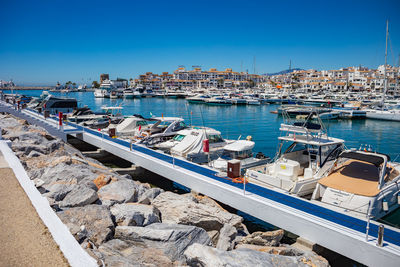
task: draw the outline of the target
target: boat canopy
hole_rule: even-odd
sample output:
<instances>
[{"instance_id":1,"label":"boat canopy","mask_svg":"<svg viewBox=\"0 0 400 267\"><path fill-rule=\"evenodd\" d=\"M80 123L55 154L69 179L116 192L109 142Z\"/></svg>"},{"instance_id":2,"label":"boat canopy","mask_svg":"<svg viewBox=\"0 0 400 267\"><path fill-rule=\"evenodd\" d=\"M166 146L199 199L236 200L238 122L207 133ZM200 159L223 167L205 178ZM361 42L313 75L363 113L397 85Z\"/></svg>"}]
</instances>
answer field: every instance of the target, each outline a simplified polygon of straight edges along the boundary
<instances>
[{"instance_id":1,"label":"boat canopy","mask_svg":"<svg viewBox=\"0 0 400 267\"><path fill-rule=\"evenodd\" d=\"M325 136L308 136L291 134L287 136L278 137L279 140L297 142L297 143L301 143L318 146L326 146L331 145L340 144L344 143L344 140L338 138L334 138Z\"/></svg>"},{"instance_id":2,"label":"boat canopy","mask_svg":"<svg viewBox=\"0 0 400 267\"><path fill-rule=\"evenodd\" d=\"M344 151L340 156L340 157L358 160L370 163L378 167L383 163L390 160L390 157L387 155L375 153L358 151Z\"/></svg>"},{"instance_id":3,"label":"boat canopy","mask_svg":"<svg viewBox=\"0 0 400 267\"><path fill-rule=\"evenodd\" d=\"M150 119L156 120L169 122L178 121L184 121L184 119L183 118L175 117L153 117Z\"/></svg>"},{"instance_id":4,"label":"boat canopy","mask_svg":"<svg viewBox=\"0 0 400 267\"><path fill-rule=\"evenodd\" d=\"M239 140L225 146L224 147L225 150L233 151L237 152L249 150L253 149L253 148L255 144L253 141L241 140Z\"/></svg>"}]
</instances>

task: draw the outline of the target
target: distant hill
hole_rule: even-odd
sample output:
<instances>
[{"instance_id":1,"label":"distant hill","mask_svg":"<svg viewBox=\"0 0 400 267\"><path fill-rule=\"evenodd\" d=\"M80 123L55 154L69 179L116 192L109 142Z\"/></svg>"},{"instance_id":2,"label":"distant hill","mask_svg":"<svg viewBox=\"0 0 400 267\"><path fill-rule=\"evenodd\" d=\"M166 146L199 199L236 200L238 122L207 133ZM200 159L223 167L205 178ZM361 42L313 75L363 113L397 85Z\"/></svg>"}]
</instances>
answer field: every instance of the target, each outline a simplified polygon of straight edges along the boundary
<instances>
[{"instance_id":1,"label":"distant hill","mask_svg":"<svg viewBox=\"0 0 400 267\"><path fill-rule=\"evenodd\" d=\"M276 73L268 73L263 75L265 75L269 76L280 75L290 73L296 70L302 70L304 69L296 68L292 68L294 69L289 69L291 70L287 69Z\"/></svg>"}]
</instances>

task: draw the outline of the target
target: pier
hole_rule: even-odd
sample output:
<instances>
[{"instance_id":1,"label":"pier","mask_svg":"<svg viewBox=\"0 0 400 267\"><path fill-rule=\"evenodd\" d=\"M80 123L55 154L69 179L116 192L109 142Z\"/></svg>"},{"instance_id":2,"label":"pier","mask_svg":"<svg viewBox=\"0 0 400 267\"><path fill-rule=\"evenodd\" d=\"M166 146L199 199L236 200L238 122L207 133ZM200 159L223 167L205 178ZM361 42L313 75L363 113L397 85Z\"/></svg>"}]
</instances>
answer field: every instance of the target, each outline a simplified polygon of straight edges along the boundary
<instances>
[{"instance_id":1,"label":"pier","mask_svg":"<svg viewBox=\"0 0 400 267\"><path fill-rule=\"evenodd\" d=\"M367 219L361 219L327 209L290 194L271 190L251 183L245 184L238 184L227 178L216 176L217 172L205 166L202 166L158 152L144 146L130 143L117 138L112 138L101 132L77 125L69 122L60 126L58 118L52 117L46 118L41 114L29 109L17 110L15 106L0 101L0 112L6 112L46 129L49 133L67 141L70 135L102 150L122 158L134 164L217 200L227 205L300 236L304 239L327 248L359 262L371 266L398 266L400 258L400 230L386 225L384 233L384 243L382 247L376 246L378 234L379 223L372 220L369 226L369 236L366 235Z\"/></svg>"}]
</instances>

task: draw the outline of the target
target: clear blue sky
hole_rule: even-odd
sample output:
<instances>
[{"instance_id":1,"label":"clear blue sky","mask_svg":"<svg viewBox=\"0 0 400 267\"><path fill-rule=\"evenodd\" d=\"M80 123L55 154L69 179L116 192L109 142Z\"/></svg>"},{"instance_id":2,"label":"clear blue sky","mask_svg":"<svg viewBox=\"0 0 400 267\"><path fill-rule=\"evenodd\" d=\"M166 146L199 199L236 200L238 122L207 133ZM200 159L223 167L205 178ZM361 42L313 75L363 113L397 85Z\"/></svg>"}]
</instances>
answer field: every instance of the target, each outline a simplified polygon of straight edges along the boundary
<instances>
[{"instance_id":1,"label":"clear blue sky","mask_svg":"<svg viewBox=\"0 0 400 267\"><path fill-rule=\"evenodd\" d=\"M369 67L375 67L384 62L385 24L389 18L392 50L389 46L389 63L397 65L400 51L400 1L367 0L363 1L277 1L238 1L234 0L226 1L128 1L40 0L34 1L0 0L0 79L7 80L12 79L20 84L53 84L58 81L63 82L70 80L79 83L98 80L100 73L109 73L112 77L131 78L148 71L159 73L163 71L173 72L179 65L223 68L231 67L235 70L253 70L253 57L256 56L256 73L276 72L288 68L290 58L294 67L322 69L332 69L347 66L363 65Z\"/></svg>"}]
</instances>

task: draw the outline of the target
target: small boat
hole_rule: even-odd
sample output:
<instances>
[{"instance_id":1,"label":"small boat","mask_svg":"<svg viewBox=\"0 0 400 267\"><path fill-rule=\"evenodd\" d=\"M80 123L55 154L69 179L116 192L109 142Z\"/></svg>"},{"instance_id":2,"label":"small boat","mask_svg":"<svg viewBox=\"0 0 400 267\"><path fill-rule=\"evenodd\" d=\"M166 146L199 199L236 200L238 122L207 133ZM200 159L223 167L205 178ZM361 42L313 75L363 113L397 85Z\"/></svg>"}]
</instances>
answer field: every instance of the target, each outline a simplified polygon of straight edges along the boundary
<instances>
[{"instance_id":1,"label":"small boat","mask_svg":"<svg viewBox=\"0 0 400 267\"><path fill-rule=\"evenodd\" d=\"M147 146L152 147L157 144L163 142L167 141L173 138L177 133L179 131L187 128L183 118L175 117L152 117L151 120L156 122L146 129L141 131L140 135L135 137L140 139L142 139L138 142Z\"/></svg>"},{"instance_id":2,"label":"small boat","mask_svg":"<svg viewBox=\"0 0 400 267\"><path fill-rule=\"evenodd\" d=\"M245 140L238 140L224 146L223 148L222 155L217 159L210 162L209 166L222 172L227 172L228 161L235 159L240 161L240 165L242 170L259 165L265 164L269 162L271 158L263 156L260 152L254 158L252 150L255 144L253 141Z\"/></svg>"},{"instance_id":3,"label":"small boat","mask_svg":"<svg viewBox=\"0 0 400 267\"><path fill-rule=\"evenodd\" d=\"M246 99L247 105L260 105L261 103L260 101L256 99L253 99L249 98L251 99Z\"/></svg>"},{"instance_id":4,"label":"small boat","mask_svg":"<svg viewBox=\"0 0 400 267\"><path fill-rule=\"evenodd\" d=\"M123 97L126 99L133 99L135 97L134 93L132 89L125 89L123 92Z\"/></svg>"},{"instance_id":5,"label":"small boat","mask_svg":"<svg viewBox=\"0 0 400 267\"><path fill-rule=\"evenodd\" d=\"M225 145L226 145L234 141L227 140L223 139L220 132L214 129L206 127L194 127L177 132L176 136L170 141L166 143L158 145L158 148L164 149L170 147L170 154L174 156L174 157L183 158L196 163L206 163L210 161L218 158L218 155L220 155ZM208 140L209 146L209 153L204 152L204 140Z\"/></svg>"},{"instance_id":6,"label":"small boat","mask_svg":"<svg viewBox=\"0 0 400 267\"><path fill-rule=\"evenodd\" d=\"M341 113L336 111L327 111L329 112L324 112L317 115L314 115L314 117L317 116L322 120L332 120L337 119L339 118Z\"/></svg>"},{"instance_id":7,"label":"small boat","mask_svg":"<svg viewBox=\"0 0 400 267\"><path fill-rule=\"evenodd\" d=\"M58 114L58 112L69 113L73 112L76 108L77 108L78 104L77 100L73 98L63 98L55 97L51 95L49 95L36 107L42 109L42 111L46 111L46 110L50 112L50 114Z\"/></svg>"}]
</instances>

